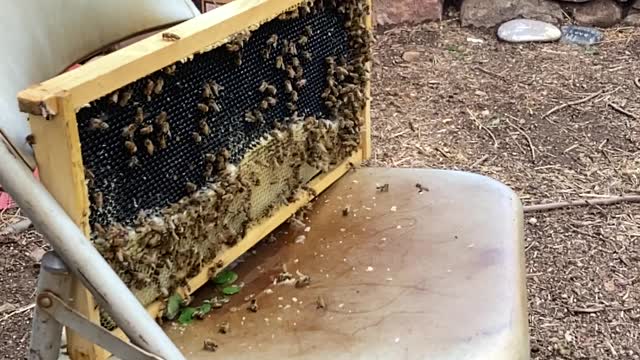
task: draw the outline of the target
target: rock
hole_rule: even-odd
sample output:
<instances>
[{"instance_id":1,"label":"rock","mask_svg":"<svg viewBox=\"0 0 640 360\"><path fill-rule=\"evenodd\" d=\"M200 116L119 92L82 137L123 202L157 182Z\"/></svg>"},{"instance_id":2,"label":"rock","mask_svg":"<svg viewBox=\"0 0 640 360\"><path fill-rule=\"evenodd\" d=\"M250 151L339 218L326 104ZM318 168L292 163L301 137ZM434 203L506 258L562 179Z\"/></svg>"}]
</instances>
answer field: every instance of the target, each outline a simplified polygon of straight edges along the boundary
<instances>
[{"instance_id":1,"label":"rock","mask_svg":"<svg viewBox=\"0 0 640 360\"><path fill-rule=\"evenodd\" d=\"M501 40L509 42L545 42L559 40L562 34L560 30L555 26L551 24L536 20L522 19L514 19L503 24L498 28L497 35Z\"/></svg>"},{"instance_id":2,"label":"rock","mask_svg":"<svg viewBox=\"0 0 640 360\"><path fill-rule=\"evenodd\" d=\"M627 25L632 26L640 27L640 10L632 9L631 9L628 14L625 18L623 22L623 24Z\"/></svg>"},{"instance_id":3,"label":"rock","mask_svg":"<svg viewBox=\"0 0 640 360\"><path fill-rule=\"evenodd\" d=\"M573 16L576 23L580 25L602 27L610 27L618 23L622 20L623 12L621 7L612 0L593 0L587 3L573 6Z\"/></svg>"},{"instance_id":4,"label":"rock","mask_svg":"<svg viewBox=\"0 0 640 360\"><path fill-rule=\"evenodd\" d=\"M407 51L402 54L402 59L407 62L413 62L417 61L420 57L420 53L416 51Z\"/></svg>"},{"instance_id":5,"label":"rock","mask_svg":"<svg viewBox=\"0 0 640 360\"><path fill-rule=\"evenodd\" d=\"M559 24L563 15L561 6L557 3L547 0L465 0L462 4L460 14L461 22L463 26L489 27L493 27L510 20L518 18L522 18L538 20L553 24Z\"/></svg>"},{"instance_id":6,"label":"rock","mask_svg":"<svg viewBox=\"0 0 640 360\"><path fill-rule=\"evenodd\" d=\"M46 251L41 248L38 247L31 251L29 255L30 257L34 262L39 263L46 252Z\"/></svg>"},{"instance_id":7,"label":"rock","mask_svg":"<svg viewBox=\"0 0 640 360\"><path fill-rule=\"evenodd\" d=\"M432 20L441 20L443 12L443 0L373 0L372 11L372 15L376 25L392 25L402 23L417 23Z\"/></svg>"},{"instance_id":8,"label":"rock","mask_svg":"<svg viewBox=\"0 0 640 360\"><path fill-rule=\"evenodd\" d=\"M600 31L594 28L577 26L572 25L562 27L562 35L561 42L574 44L581 45L593 45L598 43L602 41L604 34Z\"/></svg>"}]
</instances>

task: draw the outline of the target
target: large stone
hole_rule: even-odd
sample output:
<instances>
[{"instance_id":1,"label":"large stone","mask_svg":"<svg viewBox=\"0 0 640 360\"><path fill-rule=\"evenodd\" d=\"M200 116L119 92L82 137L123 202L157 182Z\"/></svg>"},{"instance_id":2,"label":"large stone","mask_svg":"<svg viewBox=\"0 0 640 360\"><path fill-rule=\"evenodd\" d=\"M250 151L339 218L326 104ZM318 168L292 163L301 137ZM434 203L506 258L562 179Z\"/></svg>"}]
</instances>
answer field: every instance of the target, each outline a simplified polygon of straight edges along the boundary
<instances>
[{"instance_id":1,"label":"large stone","mask_svg":"<svg viewBox=\"0 0 640 360\"><path fill-rule=\"evenodd\" d=\"M514 19L503 24L498 28L497 35L501 40L509 42L546 42L558 40L562 34L560 30L555 26L551 24L536 20L524 19Z\"/></svg>"},{"instance_id":2,"label":"large stone","mask_svg":"<svg viewBox=\"0 0 640 360\"><path fill-rule=\"evenodd\" d=\"M373 0L372 10L374 19L377 25L392 25L402 23L417 23L432 20L441 20L443 12L443 0Z\"/></svg>"},{"instance_id":3,"label":"large stone","mask_svg":"<svg viewBox=\"0 0 640 360\"><path fill-rule=\"evenodd\" d=\"M618 23L622 20L623 14L622 8L612 0L593 0L586 3L573 6L573 16L577 24L588 26L605 27L610 27Z\"/></svg>"},{"instance_id":4,"label":"large stone","mask_svg":"<svg viewBox=\"0 0 640 360\"><path fill-rule=\"evenodd\" d=\"M595 28L591 27L587 27L572 25L562 26L562 33L561 42L579 45L588 46L596 44L602 41L604 34L599 30Z\"/></svg>"},{"instance_id":5,"label":"large stone","mask_svg":"<svg viewBox=\"0 0 640 360\"><path fill-rule=\"evenodd\" d=\"M463 26L492 27L513 19L522 18L538 20L554 24L558 24L562 19L562 11L561 7L558 3L547 0L464 0L461 7L461 22Z\"/></svg>"},{"instance_id":6,"label":"large stone","mask_svg":"<svg viewBox=\"0 0 640 360\"><path fill-rule=\"evenodd\" d=\"M625 18L623 22L626 25L640 27L640 10L636 10L635 8L630 10L628 14Z\"/></svg>"}]
</instances>

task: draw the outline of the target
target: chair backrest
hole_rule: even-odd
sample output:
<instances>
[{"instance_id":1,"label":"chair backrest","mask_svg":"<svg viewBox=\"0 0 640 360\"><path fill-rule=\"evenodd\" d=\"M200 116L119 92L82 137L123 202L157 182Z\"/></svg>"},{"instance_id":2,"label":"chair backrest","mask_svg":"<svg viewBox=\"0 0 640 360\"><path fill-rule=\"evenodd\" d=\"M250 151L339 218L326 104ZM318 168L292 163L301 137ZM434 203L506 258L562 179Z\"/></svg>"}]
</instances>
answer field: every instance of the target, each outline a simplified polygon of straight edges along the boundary
<instances>
[{"instance_id":1,"label":"chair backrest","mask_svg":"<svg viewBox=\"0 0 640 360\"><path fill-rule=\"evenodd\" d=\"M97 1L85 0L23 0L5 2L0 16L0 33L4 34L0 47L4 62L0 72L0 130L13 146L32 168L35 164L32 151L26 142L26 136L30 133L27 116L19 111L16 97L18 92L32 85L56 76L75 61L106 45L116 42L133 34L160 26L186 20L200 14L191 0L138 0L134 1L124 0Z\"/></svg>"}]
</instances>

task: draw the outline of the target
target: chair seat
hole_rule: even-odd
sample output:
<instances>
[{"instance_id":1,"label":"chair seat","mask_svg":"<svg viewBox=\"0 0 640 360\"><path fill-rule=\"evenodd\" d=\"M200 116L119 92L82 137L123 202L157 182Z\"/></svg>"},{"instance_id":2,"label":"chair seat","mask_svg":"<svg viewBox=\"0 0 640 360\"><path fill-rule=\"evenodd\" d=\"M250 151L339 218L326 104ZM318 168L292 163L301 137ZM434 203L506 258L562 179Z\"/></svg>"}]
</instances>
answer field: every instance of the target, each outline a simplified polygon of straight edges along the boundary
<instances>
[{"instance_id":1,"label":"chair seat","mask_svg":"<svg viewBox=\"0 0 640 360\"><path fill-rule=\"evenodd\" d=\"M189 359L431 359L529 359L529 350L523 248L523 215L519 199L509 188L489 178L469 173L436 170L363 168L349 173L319 196L307 221L308 231L287 224L276 231L277 242L257 246L256 256L250 256L235 269L246 286L221 310L214 310L207 318L184 327L166 325L166 331ZM305 288L273 284L273 279L281 272L283 263L294 276L297 270L312 277L311 284ZM249 312L244 298L252 295L257 298L258 312ZM213 295L213 289L205 287L196 293L196 303ZM203 351L203 341L211 338L219 347L215 353ZM226 321L230 323L230 334L218 334L218 324ZM376 185L389 184L388 192L376 191ZM430 190L419 193L417 183ZM318 298L323 300L325 308L318 308Z\"/></svg>"}]
</instances>

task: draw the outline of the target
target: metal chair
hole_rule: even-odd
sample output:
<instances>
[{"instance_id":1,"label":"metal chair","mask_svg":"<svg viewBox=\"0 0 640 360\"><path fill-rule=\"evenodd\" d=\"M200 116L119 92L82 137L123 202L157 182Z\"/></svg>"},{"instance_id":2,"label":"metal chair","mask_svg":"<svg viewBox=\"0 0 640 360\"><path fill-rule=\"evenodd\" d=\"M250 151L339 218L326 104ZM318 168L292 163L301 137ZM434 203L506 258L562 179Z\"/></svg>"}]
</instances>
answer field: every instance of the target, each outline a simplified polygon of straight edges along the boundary
<instances>
[{"instance_id":1,"label":"metal chair","mask_svg":"<svg viewBox=\"0 0 640 360\"><path fill-rule=\"evenodd\" d=\"M233 335L215 337L219 346L216 356L243 359L255 358L354 359L529 359L529 353L523 243L523 212L517 196L507 187L491 179L474 174L442 170L361 168L346 175L317 198L309 220L310 232L281 227L275 234L279 244L261 250L258 255L239 265L237 271L246 283L244 292L256 294L261 308L256 314L223 310L243 305L240 298L211 317L179 331L167 326L162 334L123 284L112 283L115 294L101 294L103 302L111 302L126 333L138 347L117 342L103 334L83 334L103 339L102 346L118 347L140 359L211 358L211 354L202 350L203 341L217 331L217 324L226 320L234 324ZM62 10L61 3L15 3L2 15L10 18L1 25L17 35L4 45L13 72L0 90L2 113L0 127L24 161L33 166L29 146L23 141L29 131L14 103L16 92L32 83L46 79L105 44L156 26L183 20L197 14L190 0L133 4L121 0L116 3L75 1ZM65 265L75 269L96 267L84 280L90 285L103 268L102 263L88 264L98 253L40 184L36 183L4 146L0 146L0 181L60 253L65 253L68 240L76 239L86 254ZM303 290L292 287L279 287L277 295L265 292L271 277L279 272L283 263L313 276L311 285ZM44 350L49 357L60 343L54 336L35 338L31 351ZM36 310L34 332L59 331L59 324ZM68 273L63 265L51 259L39 281L40 290L46 290L52 273ZM54 30L69 35L62 44L48 44L46 35ZM51 306L51 299L38 298L38 308ZM29 28L31 32L25 35L16 30ZM305 236L305 245L299 245L300 234ZM64 287L64 281L54 280L57 286ZM197 296L208 296L206 287ZM81 358L81 354L70 354L72 359Z\"/></svg>"}]
</instances>

